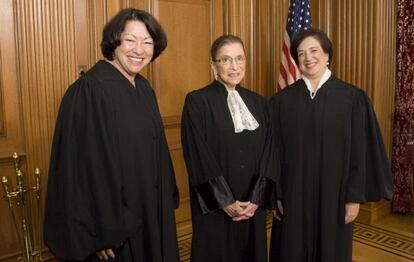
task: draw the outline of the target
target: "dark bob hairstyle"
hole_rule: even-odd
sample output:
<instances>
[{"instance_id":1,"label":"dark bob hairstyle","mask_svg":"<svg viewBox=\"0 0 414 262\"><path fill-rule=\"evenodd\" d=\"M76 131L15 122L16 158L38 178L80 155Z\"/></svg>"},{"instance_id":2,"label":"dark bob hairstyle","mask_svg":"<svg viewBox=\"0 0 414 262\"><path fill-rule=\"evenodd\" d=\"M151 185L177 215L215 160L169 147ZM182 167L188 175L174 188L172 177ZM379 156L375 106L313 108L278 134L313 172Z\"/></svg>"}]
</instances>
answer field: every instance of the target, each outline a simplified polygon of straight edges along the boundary
<instances>
[{"instance_id":1,"label":"dark bob hairstyle","mask_svg":"<svg viewBox=\"0 0 414 262\"><path fill-rule=\"evenodd\" d=\"M155 60L162 52L166 48L167 44L167 38L165 33L161 26L155 18L150 14L145 11L131 8L123 9L116 14L104 27L102 35L101 50L104 57L111 61L114 59L113 56L114 51L121 43L121 35L125 28L127 22L132 21L139 21L143 23L148 31L154 42L154 53L151 62Z\"/></svg>"},{"instance_id":2,"label":"dark bob hairstyle","mask_svg":"<svg viewBox=\"0 0 414 262\"><path fill-rule=\"evenodd\" d=\"M211 57L212 61L216 61L216 56L218 51L221 47L225 45L235 43L239 43L242 47L244 52L244 45L242 40L238 37L234 35L228 34L227 35L223 35L217 38L213 43L211 47Z\"/></svg>"},{"instance_id":3,"label":"dark bob hairstyle","mask_svg":"<svg viewBox=\"0 0 414 262\"><path fill-rule=\"evenodd\" d=\"M297 49L303 40L309 37L312 37L317 40L320 44L324 52L329 55L329 59L328 61L330 66L332 60L333 54L333 49L332 44L330 40L326 34L322 31L317 29L310 28L310 29L301 31L295 36L291 45L290 53L297 65L299 65Z\"/></svg>"}]
</instances>

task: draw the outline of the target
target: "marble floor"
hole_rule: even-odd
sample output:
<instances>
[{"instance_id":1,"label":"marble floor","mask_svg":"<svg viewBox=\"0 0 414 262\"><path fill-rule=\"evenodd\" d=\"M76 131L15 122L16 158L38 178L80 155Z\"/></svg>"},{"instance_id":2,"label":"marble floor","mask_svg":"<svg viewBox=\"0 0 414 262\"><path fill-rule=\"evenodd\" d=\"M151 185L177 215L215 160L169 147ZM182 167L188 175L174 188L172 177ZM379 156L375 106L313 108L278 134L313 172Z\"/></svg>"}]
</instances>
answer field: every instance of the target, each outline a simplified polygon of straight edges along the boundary
<instances>
[{"instance_id":1,"label":"marble floor","mask_svg":"<svg viewBox=\"0 0 414 262\"><path fill-rule=\"evenodd\" d=\"M392 214L376 222L372 225L368 225L359 223L355 223L354 228L353 255L354 262L410 262L414 261L414 214L402 215ZM179 237L179 245L181 262L190 262L191 234L184 234ZM269 217L267 227L269 233L271 226L271 217Z\"/></svg>"}]
</instances>

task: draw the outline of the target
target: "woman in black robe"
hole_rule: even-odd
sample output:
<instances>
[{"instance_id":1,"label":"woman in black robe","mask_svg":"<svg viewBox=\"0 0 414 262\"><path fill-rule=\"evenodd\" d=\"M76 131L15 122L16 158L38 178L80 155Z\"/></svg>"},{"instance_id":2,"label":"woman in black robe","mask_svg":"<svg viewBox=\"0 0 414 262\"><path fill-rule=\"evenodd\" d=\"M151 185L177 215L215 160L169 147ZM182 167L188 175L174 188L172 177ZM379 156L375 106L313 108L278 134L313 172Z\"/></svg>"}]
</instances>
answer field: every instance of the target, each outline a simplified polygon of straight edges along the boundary
<instances>
[{"instance_id":1,"label":"woman in black robe","mask_svg":"<svg viewBox=\"0 0 414 262\"><path fill-rule=\"evenodd\" d=\"M221 262L267 262L266 227L266 212L259 206L268 207L267 202L274 204L276 199L277 171L274 165L267 102L263 97L239 85L244 76L246 61L243 43L237 36L225 35L216 39L211 48L212 67L217 80L205 87L191 92L186 97L182 118L182 144L189 177L193 231L191 261L196 262L210 261Z\"/></svg>"},{"instance_id":2,"label":"woman in black robe","mask_svg":"<svg viewBox=\"0 0 414 262\"><path fill-rule=\"evenodd\" d=\"M176 235L174 210L178 205L178 192L160 115L154 92L146 79L139 74L141 69L160 55L167 45L166 35L156 20L146 12L134 9L123 9L103 29L102 52L106 59L98 62L86 73L70 86L62 100L56 126L52 149L45 209L44 236L46 244L57 258L64 261L99 261L99 259L119 261L179 262Z\"/></svg>"},{"instance_id":3,"label":"woman in black robe","mask_svg":"<svg viewBox=\"0 0 414 262\"><path fill-rule=\"evenodd\" d=\"M281 221L274 219L270 255L270 262L350 262L352 258L352 223L358 214L360 203L392 197L391 173L383 142L374 111L370 101L364 91L333 76L328 68L332 58L332 45L325 33L314 29L302 32L293 40L290 53L302 71L302 79L280 91L271 99L272 119L274 124L277 159L280 163L283 194L283 217Z\"/></svg>"}]
</instances>

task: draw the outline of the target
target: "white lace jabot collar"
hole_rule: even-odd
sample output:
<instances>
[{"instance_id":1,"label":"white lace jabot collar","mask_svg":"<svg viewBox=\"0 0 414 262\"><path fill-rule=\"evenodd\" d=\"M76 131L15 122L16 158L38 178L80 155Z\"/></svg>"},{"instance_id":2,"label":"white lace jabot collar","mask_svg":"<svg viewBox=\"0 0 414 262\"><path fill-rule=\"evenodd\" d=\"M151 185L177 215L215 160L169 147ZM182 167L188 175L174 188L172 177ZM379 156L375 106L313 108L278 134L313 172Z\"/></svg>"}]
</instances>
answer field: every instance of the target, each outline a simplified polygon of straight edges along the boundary
<instances>
[{"instance_id":1,"label":"white lace jabot collar","mask_svg":"<svg viewBox=\"0 0 414 262\"><path fill-rule=\"evenodd\" d=\"M248 130L252 131L259 127L259 124L247 107L237 90L228 91L227 101L228 107L230 111L234 126L235 133L239 133L244 130Z\"/></svg>"}]
</instances>

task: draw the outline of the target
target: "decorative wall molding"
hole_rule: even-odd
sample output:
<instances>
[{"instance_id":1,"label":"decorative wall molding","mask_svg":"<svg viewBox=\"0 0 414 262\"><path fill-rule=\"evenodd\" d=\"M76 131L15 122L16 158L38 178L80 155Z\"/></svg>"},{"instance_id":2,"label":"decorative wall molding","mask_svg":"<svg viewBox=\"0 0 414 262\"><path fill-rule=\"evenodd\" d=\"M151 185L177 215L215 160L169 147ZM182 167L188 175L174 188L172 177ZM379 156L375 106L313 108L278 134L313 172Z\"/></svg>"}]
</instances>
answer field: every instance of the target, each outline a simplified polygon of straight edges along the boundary
<instances>
[{"instance_id":1,"label":"decorative wall molding","mask_svg":"<svg viewBox=\"0 0 414 262\"><path fill-rule=\"evenodd\" d=\"M4 109L3 94L3 86L4 86L2 78L2 63L1 48L1 44L0 47L0 137L4 137L6 136L5 119Z\"/></svg>"}]
</instances>

